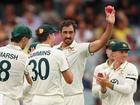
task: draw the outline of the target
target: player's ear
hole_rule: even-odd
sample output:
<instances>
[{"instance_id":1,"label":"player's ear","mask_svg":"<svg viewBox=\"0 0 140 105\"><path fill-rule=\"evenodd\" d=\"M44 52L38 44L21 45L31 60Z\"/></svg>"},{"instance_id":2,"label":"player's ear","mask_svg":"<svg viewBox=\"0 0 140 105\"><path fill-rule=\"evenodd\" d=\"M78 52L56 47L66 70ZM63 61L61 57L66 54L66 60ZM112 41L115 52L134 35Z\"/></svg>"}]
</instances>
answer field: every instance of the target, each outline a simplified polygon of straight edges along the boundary
<instances>
[{"instance_id":1,"label":"player's ear","mask_svg":"<svg viewBox=\"0 0 140 105\"><path fill-rule=\"evenodd\" d=\"M28 39L25 37L24 36L23 41L26 41Z\"/></svg>"},{"instance_id":2,"label":"player's ear","mask_svg":"<svg viewBox=\"0 0 140 105\"><path fill-rule=\"evenodd\" d=\"M21 40L21 42L25 42L26 38L25 40L25 37L22 37Z\"/></svg>"},{"instance_id":3,"label":"player's ear","mask_svg":"<svg viewBox=\"0 0 140 105\"><path fill-rule=\"evenodd\" d=\"M25 42L24 43L28 41L28 38L27 37L23 37L21 40L21 42Z\"/></svg>"},{"instance_id":4,"label":"player's ear","mask_svg":"<svg viewBox=\"0 0 140 105\"><path fill-rule=\"evenodd\" d=\"M50 40L52 39L53 35L50 33L47 38Z\"/></svg>"},{"instance_id":5,"label":"player's ear","mask_svg":"<svg viewBox=\"0 0 140 105\"><path fill-rule=\"evenodd\" d=\"M49 34L47 38L47 39L51 39L51 35Z\"/></svg>"}]
</instances>

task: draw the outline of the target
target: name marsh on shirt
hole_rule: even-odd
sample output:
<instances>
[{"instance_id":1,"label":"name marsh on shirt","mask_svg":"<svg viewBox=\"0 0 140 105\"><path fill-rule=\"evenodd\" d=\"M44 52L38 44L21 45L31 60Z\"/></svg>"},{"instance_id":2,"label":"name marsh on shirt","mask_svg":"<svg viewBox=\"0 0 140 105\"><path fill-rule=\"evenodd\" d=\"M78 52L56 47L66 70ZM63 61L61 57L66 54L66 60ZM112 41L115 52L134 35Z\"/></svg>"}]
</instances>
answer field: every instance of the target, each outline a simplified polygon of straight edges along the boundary
<instances>
[{"instance_id":1,"label":"name marsh on shirt","mask_svg":"<svg viewBox=\"0 0 140 105\"><path fill-rule=\"evenodd\" d=\"M17 55L10 53L0 52L0 57L8 58L9 59L13 59L17 60L18 59L18 55Z\"/></svg>"}]
</instances>

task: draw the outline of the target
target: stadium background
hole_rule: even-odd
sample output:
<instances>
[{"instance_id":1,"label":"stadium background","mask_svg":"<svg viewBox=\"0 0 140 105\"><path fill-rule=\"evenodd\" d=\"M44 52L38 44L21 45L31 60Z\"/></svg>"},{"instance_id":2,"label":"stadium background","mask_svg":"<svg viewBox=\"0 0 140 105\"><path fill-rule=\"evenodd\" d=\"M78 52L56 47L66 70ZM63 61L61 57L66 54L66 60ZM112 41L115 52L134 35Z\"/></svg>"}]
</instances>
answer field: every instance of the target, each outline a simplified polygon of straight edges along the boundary
<instances>
[{"instance_id":1,"label":"stadium background","mask_svg":"<svg viewBox=\"0 0 140 105\"><path fill-rule=\"evenodd\" d=\"M103 32L106 25L104 10L104 7L109 4L115 6L116 12L116 20L113 32L113 34L112 38L116 38L120 40L128 42L132 50L129 54L128 60L136 65L138 69L140 75L140 4L139 0L2 0L4 1L0 1L0 46L2 46L6 45L9 41L11 31L15 25L21 23L26 24L32 29L33 33L33 37L32 39L26 48L25 51L27 51L28 47L32 41L36 41L35 30L38 26L44 23L49 23L54 24L57 26L63 19L68 18L75 19L78 24L77 34L76 35L75 40L78 42L89 42L98 39ZM94 54L94 56L89 57L85 68L85 74L83 79L85 98L85 105L101 105L100 100L97 98L93 97L91 92L92 84L92 78L95 66L105 61L106 59L104 48ZM140 78L138 81L138 88L136 93L134 97L135 102L139 105L140 103ZM56 44L58 44L61 40L61 39L58 33L57 32L56 39Z\"/></svg>"}]
</instances>

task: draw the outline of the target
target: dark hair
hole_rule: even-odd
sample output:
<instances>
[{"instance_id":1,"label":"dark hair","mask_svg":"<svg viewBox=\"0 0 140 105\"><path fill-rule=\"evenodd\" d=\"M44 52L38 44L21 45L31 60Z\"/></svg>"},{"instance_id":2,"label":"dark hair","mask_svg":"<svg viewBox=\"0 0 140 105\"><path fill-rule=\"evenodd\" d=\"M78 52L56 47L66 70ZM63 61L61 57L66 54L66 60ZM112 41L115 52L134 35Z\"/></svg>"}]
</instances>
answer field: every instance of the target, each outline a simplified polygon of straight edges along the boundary
<instances>
[{"instance_id":1,"label":"dark hair","mask_svg":"<svg viewBox=\"0 0 140 105\"><path fill-rule=\"evenodd\" d=\"M64 20L61 24L60 22L59 30L62 31L63 27L67 27L71 25L73 26L74 30L75 31L77 27L77 25L75 21L74 20L66 19L68 20Z\"/></svg>"},{"instance_id":2,"label":"dark hair","mask_svg":"<svg viewBox=\"0 0 140 105\"><path fill-rule=\"evenodd\" d=\"M40 42L40 43L44 41L48 38L49 34L48 36L49 33L43 33L45 34L38 36L40 35L36 35L39 37L37 37L39 42Z\"/></svg>"},{"instance_id":3,"label":"dark hair","mask_svg":"<svg viewBox=\"0 0 140 105\"><path fill-rule=\"evenodd\" d=\"M23 37L25 37L31 39L29 37L23 36L17 36L19 37L11 38L11 42L14 42L19 43Z\"/></svg>"}]
</instances>

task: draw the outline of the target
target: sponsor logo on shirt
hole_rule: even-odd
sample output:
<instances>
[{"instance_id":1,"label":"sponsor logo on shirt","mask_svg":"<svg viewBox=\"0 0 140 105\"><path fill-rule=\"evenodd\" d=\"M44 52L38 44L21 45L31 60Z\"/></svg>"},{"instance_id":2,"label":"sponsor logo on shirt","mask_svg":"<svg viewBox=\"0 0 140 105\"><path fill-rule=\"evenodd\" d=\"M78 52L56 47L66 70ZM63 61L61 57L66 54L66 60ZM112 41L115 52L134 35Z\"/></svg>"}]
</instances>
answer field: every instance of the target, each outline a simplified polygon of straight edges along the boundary
<instances>
[{"instance_id":1,"label":"sponsor logo on shirt","mask_svg":"<svg viewBox=\"0 0 140 105\"><path fill-rule=\"evenodd\" d=\"M117 79L113 79L109 81L114 84L119 84L119 81Z\"/></svg>"}]
</instances>

